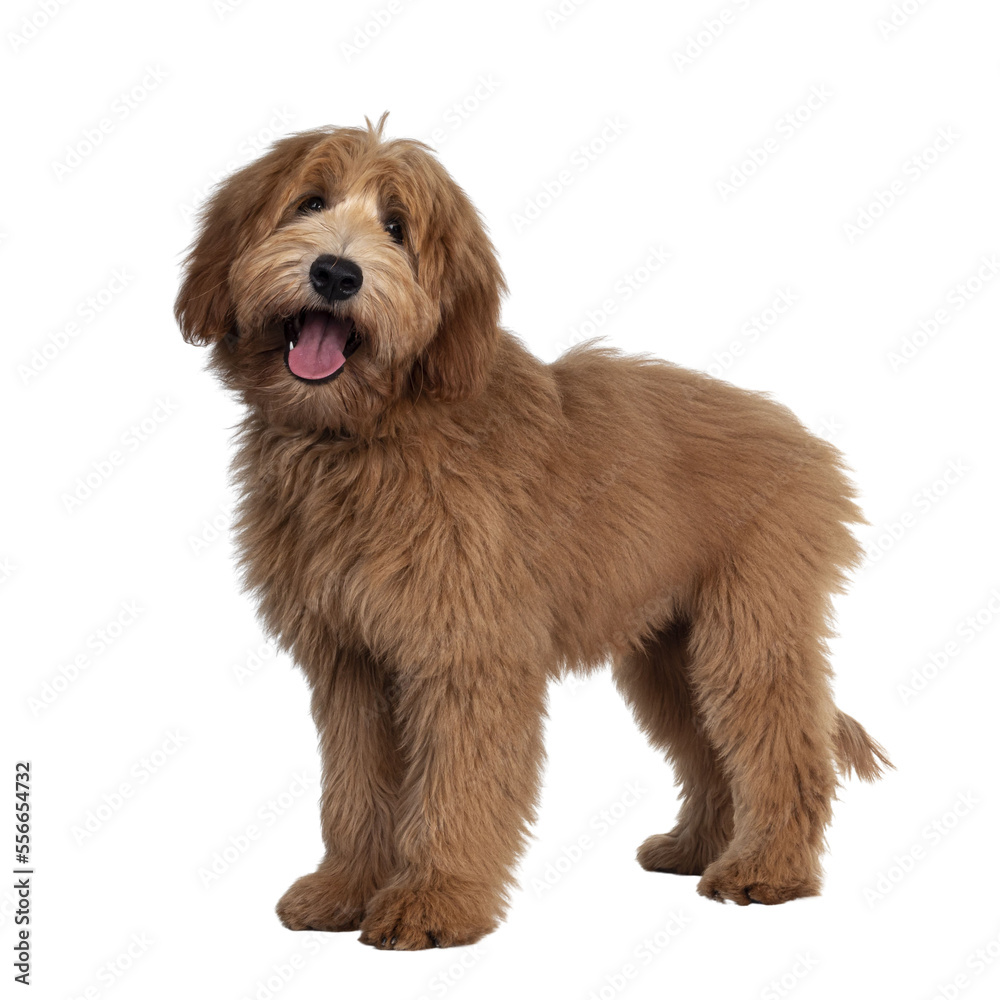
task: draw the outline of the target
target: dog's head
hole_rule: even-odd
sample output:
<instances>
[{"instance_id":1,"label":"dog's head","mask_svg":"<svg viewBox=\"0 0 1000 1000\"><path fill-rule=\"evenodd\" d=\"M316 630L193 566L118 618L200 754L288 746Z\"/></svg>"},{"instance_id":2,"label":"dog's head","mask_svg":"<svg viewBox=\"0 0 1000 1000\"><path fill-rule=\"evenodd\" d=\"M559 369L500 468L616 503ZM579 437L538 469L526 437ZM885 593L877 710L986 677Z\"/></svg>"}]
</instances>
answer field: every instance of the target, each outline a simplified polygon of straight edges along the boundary
<instances>
[{"instance_id":1,"label":"dog's head","mask_svg":"<svg viewBox=\"0 0 1000 1000\"><path fill-rule=\"evenodd\" d=\"M385 115L377 127L318 130L282 139L262 158L235 173L213 195L202 214L199 234L190 252L175 312L186 341L214 345L213 365L225 382L268 419L286 425L357 431L375 426L392 404L421 397L457 400L479 392L498 346L500 297L505 287L492 245L471 202L421 142L381 139Z\"/></svg>"}]
</instances>

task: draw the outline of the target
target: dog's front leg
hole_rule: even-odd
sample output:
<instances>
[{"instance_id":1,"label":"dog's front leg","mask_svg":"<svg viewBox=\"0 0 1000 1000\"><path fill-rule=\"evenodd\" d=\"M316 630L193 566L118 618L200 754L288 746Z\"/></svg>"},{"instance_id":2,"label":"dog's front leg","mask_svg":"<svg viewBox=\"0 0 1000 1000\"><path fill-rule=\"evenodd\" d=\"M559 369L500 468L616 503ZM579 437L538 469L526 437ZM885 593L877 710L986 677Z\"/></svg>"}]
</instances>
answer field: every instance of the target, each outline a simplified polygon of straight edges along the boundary
<instances>
[{"instance_id":1,"label":"dog's front leg","mask_svg":"<svg viewBox=\"0 0 1000 1000\"><path fill-rule=\"evenodd\" d=\"M277 912L284 925L294 930L346 931L358 929L367 903L388 880L395 864L393 841L393 815L403 770L394 720L395 693L389 678L369 656L338 651L331 661L305 668L313 687L313 715L319 732L323 771L321 811L322 831L326 854L317 871L298 879L278 902Z\"/></svg>"},{"instance_id":2,"label":"dog's front leg","mask_svg":"<svg viewBox=\"0 0 1000 1000\"><path fill-rule=\"evenodd\" d=\"M409 950L470 944L494 928L504 912L512 868L523 847L527 824L533 819L543 747L541 738L546 684L539 670L495 661L487 664L461 663L427 669L401 683L400 718L408 764L400 795L395 844L399 866L394 878L369 903L362 925L361 941L379 948Z\"/></svg>"}]
</instances>

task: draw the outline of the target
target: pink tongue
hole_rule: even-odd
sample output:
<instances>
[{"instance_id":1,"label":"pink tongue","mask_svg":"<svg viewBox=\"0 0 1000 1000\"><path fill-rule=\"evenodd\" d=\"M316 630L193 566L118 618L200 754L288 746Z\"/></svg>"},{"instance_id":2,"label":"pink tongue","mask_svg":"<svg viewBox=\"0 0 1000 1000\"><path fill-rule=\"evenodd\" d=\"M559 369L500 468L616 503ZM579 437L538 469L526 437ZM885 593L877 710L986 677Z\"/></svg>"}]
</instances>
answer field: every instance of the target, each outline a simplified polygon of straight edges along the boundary
<instances>
[{"instance_id":1,"label":"pink tongue","mask_svg":"<svg viewBox=\"0 0 1000 1000\"><path fill-rule=\"evenodd\" d=\"M345 362L343 351L350 334L350 322L323 312L308 312L297 340L288 355L288 364L291 371L301 378L314 380L328 377L340 369Z\"/></svg>"}]
</instances>

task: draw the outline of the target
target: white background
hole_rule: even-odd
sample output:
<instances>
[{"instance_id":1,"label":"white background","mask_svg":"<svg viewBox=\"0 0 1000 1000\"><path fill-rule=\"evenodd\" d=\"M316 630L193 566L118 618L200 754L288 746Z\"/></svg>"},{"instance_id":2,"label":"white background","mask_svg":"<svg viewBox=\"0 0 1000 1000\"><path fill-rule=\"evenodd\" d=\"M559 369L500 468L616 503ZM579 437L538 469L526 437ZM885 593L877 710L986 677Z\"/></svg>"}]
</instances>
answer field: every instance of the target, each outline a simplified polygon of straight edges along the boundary
<instances>
[{"instance_id":1,"label":"white background","mask_svg":"<svg viewBox=\"0 0 1000 1000\"><path fill-rule=\"evenodd\" d=\"M555 0L482 5L442 0L397 0L379 27L372 2L44 2L5 5L2 82L5 106L0 256L7 352L2 372L3 462L4 767L26 757L34 764L34 995L44 997L604 997L993 997L1000 986L996 770L1000 581L996 529L998 256L997 7L986 0L810 3L781 0L722 4L589 0L554 17ZM837 701L886 745L899 769L877 785L846 784L835 809L823 896L774 908L722 906L696 896L694 879L644 873L632 859L641 840L671 827L677 806L670 771L642 739L605 675L553 689L542 812L507 923L475 948L390 955L357 945L356 934L300 935L282 929L272 910L283 890L320 858L316 744L303 677L266 647L234 573L226 531L228 439L240 412L202 370L203 354L182 343L171 316L180 258L193 233L192 212L218 178L285 131L375 117L388 108L388 134L430 139L488 221L511 287L504 321L546 360L588 332L773 394L845 451L872 525L859 533L872 555L838 605L840 637L833 646ZM11 976L12 892L0 888L5 978ZM782 294L793 303L781 316L765 311ZM639 270L655 251L670 258L655 270ZM92 494L70 503L89 475Z\"/></svg>"}]
</instances>

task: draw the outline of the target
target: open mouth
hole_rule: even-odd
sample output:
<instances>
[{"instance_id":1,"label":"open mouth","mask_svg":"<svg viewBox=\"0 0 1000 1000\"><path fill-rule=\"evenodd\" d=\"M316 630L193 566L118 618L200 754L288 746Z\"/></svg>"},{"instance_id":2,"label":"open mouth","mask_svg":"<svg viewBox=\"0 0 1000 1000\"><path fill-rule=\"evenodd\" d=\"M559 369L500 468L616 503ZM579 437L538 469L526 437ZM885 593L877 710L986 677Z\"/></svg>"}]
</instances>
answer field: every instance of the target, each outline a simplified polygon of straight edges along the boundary
<instances>
[{"instance_id":1,"label":"open mouth","mask_svg":"<svg viewBox=\"0 0 1000 1000\"><path fill-rule=\"evenodd\" d=\"M284 329L286 345L284 359L290 374L303 381L317 383L331 381L342 372L347 360L361 344L361 337L352 318L320 311L303 309L296 315L285 320Z\"/></svg>"}]
</instances>

